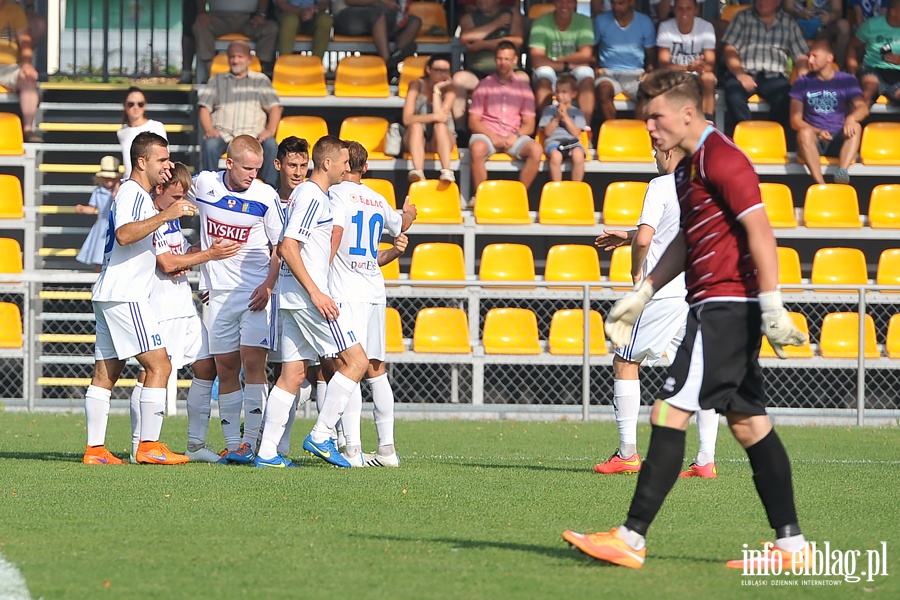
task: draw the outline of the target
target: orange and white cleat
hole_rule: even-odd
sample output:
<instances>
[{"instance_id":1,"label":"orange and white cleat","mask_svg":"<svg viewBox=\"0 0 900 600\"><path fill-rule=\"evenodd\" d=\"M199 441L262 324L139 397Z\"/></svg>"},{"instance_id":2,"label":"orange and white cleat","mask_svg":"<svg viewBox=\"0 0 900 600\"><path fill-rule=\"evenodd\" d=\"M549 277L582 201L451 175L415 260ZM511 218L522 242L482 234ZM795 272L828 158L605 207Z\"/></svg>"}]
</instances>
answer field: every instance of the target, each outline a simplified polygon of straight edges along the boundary
<instances>
[{"instance_id":1,"label":"orange and white cleat","mask_svg":"<svg viewBox=\"0 0 900 600\"><path fill-rule=\"evenodd\" d=\"M771 542L764 542L762 550L744 550L744 557L740 559L727 561L726 568L741 569L748 574L768 574L774 572L790 571L795 568L800 569L809 566L811 558L810 548L808 544L801 550L793 553L780 549Z\"/></svg>"},{"instance_id":2,"label":"orange and white cleat","mask_svg":"<svg viewBox=\"0 0 900 600\"><path fill-rule=\"evenodd\" d=\"M646 546L640 550L633 550L620 535L617 528L613 528L611 531L592 534L581 534L568 530L563 532L562 537L573 546L582 552L598 560L635 569L642 568L646 555Z\"/></svg>"},{"instance_id":3,"label":"orange and white cleat","mask_svg":"<svg viewBox=\"0 0 900 600\"><path fill-rule=\"evenodd\" d=\"M175 453L167 448L166 444L156 441L141 441L136 454L136 461L140 464L149 464L172 465L187 463L190 459L184 455Z\"/></svg>"},{"instance_id":4,"label":"orange and white cleat","mask_svg":"<svg viewBox=\"0 0 900 600\"><path fill-rule=\"evenodd\" d=\"M617 451L605 462L594 466L594 472L601 474L639 473L642 463L638 454L636 453L630 457L626 458L621 457Z\"/></svg>"},{"instance_id":5,"label":"orange and white cleat","mask_svg":"<svg viewBox=\"0 0 900 600\"><path fill-rule=\"evenodd\" d=\"M691 464L688 470L680 473L679 477L683 478L696 477L708 479L717 479L717 470L714 462L711 462L699 467L695 462Z\"/></svg>"},{"instance_id":6,"label":"orange and white cleat","mask_svg":"<svg viewBox=\"0 0 900 600\"><path fill-rule=\"evenodd\" d=\"M107 465L124 464L124 461L116 457L103 446L87 446L83 458L83 464L96 465Z\"/></svg>"}]
</instances>

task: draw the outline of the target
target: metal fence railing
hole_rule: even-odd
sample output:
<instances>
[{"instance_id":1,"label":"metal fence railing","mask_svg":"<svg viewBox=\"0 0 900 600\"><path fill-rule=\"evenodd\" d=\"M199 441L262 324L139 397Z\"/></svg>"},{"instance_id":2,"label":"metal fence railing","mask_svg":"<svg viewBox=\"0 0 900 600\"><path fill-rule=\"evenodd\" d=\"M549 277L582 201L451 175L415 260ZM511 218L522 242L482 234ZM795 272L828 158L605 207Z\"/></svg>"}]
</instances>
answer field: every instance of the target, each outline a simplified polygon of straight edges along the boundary
<instances>
[{"instance_id":1,"label":"metal fence railing","mask_svg":"<svg viewBox=\"0 0 900 600\"><path fill-rule=\"evenodd\" d=\"M402 408L426 411L517 410L548 416L561 413L586 420L612 409L612 347L603 355L564 356L550 353L547 346L550 323L555 310L592 308L604 316L621 293L621 283L480 282L413 282L401 280L388 283L388 304L399 311L407 350L387 356L397 402ZM900 359L887 356L886 338L890 319L897 312L900 287L796 285L785 296L787 308L807 317L813 357L785 359L761 358L772 408L811 417L839 414L861 425L869 418L896 419L900 414ZM17 303L23 311L24 348L0 354L0 399L10 405L30 409L79 408L92 368L94 321L89 292L94 274L29 272L0 279L0 301ZM467 314L471 352L460 354L428 354L412 350L416 316L423 307L459 307ZM486 353L482 341L485 317L493 307L528 308L537 316L540 353L524 355ZM847 312L865 316L852 343L864 350L846 358L827 358L822 355L822 324L828 313ZM643 404L650 405L665 371L658 368L642 369ZM137 365L128 365L123 386L113 397L125 405ZM180 372L179 401L184 400L190 377L189 368ZM874 326L875 338L867 340L866 325Z\"/></svg>"}]
</instances>

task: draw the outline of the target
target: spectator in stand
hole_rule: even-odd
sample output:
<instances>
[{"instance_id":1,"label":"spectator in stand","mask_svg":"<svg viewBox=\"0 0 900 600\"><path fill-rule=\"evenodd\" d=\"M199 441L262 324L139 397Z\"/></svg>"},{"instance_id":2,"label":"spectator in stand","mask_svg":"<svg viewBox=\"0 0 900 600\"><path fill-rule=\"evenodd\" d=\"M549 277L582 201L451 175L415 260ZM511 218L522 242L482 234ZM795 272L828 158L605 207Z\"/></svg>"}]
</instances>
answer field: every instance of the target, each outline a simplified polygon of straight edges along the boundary
<instances>
[{"instance_id":1,"label":"spectator in stand","mask_svg":"<svg viewBox=\"0 0 900 600\"><path fill-rule=\"evenodd\" d=\"M715 32L712 24L698 16L699 9L698 0L675 0L674 17L660 23L656 40L659 68L670 68L695 73L701 80L703 91L703 110L708 120L715 120L715 90L717 81L714 72L716 58L715 51L716 41Z\"/></svg>"},{"instance_id":2,"label":"spectator in stand","mask_svg":"<svg viewBox=\"0 0 900 600\"><path fill-rule=\"evenodd\" d=\"M631 0L611 0L611 10L603 12L595 17L594 22L595 39L597 43L599 60L596 83L600 109L604 120L614 119L616 115L613 97L622 92L636 100L638 87L646 72L653 69L656 58L656 32L651 20L647 15L635 11ZM639 119L642 111L639 103L634 113Z\"/></svg>"},{"instance_id":3,"label":"spectator in stand","mask_svg":"<svg viewBox=\"0 0 900 600\"><path fill-rule=\"evenodd\" d=\"M534 95L530 86L515 77L514 70L518 60L518 51L512 43L501 41L495 53L496 73L485 77L472 94L472 103L469 109L469 128L472 133L469 142L473 190L487 178L486 159L496 152L503 152L524 162L518 179L527 187L533 182L539 169L542 156L542 148L530 135L534 133L536 119Z\"/></svg>"},{"instance_id":4,"label":"spectator in stand","mask_svg":"<svg viewBox=\"0 0 900 600\"><path fill-rule=\"evenodd\" d=\"M12 92L18 92L23 125L23 137L25 142L38 143L43 141L39 133L34 130L34 122L39 102L39 95L37 86L38 74L33 64L33 49L31 33L28 20L22 7L12 1L0 0L0 85Z\"/></svg>"},{"instance_id":5,"label":"spectator in stand","mask_svg":"<svg viewBox=\"0 0 900 600\"><path fill-rule=\"evenodd\" d=\"M863 94L868 105L872 105L879 95L885 95L892 104L900 106L900 0L891 0L886 15L870 18L858 28L850 44L847 59L847 71L859 77ZM859 63L859 51L864 50L861 69Z\"/></svg>"},{"instance_id":6,"label":"spectator in stand","mask_svg":"<svg viewBox=\"0 0 900 600\"><path fill-rule=\"evenodd\" d=\"M791 91L790 115L792 128L797 132L797 157L806 164L815 183L820 184L824 183L819 156L839 157L839 167L834 176L834 183L848 184L850 180L848 169L860 147L862 129L860 124L868 115L869 111L858 82L854 76L837 70L834 64L834 56L828 40L817 40L811 49L808 62L809 72L795 81Z\"/></svg>"},{"instance_id":7,"label":"spectator in stand","mask_svg":"<svg viewBox=\"0 0 900 600\"><path fill-rule=\"evenodd\" d=\"M96 215L96 219L76 257L76 261L88 265L93 265L99 274L105 252L111 205L119 187L122 177L119 171L120 161L114 156L104 156L100 162L100 169L95 175L95 183L96 187L91 194L88 205L76 204L75 209L76 214L91 215Z\"/></svg>"},{"instance_id":8,"label":"spectator in stand","mask_svg":"<svg viewBox=\"0 0 900 600\"><path fill-rule=\"evenodd\" d=\"M558 74L569 73L576 79L578 105L589 120L593 114L595 101L593 55L594 34L590 18L576 13L577 0L554 0L555 10L535 20L532 24L529 43L529 55L533 72L532 77L538 111L542 111L552 102L552 93Z\"/></svg>"},{"instance_id":9,"label":"spectator in stand","mask_svg":"<svg viewBox=\"0 0 900 600\"><path fill-rule=\"evenodd\" d=\"M753 118L747 102L751 95L757 94L769 102L771 119L781 123L787 133L789 129L790 82L791 74L789 63L792 58L794 70L799 77L806 73L808 45L802 31L792 17L779 8L780 0L755 0L754 8L740 12L733 18L726 31L723 42L723 53L727 72L724 84L725 97L728 113L735 123ZM729 134L734 130L731 123Z\"/></svg>"},{"instance_id":10,"label":"spectator in stand","mask_svg":"<svg viewBox=\"0 0 900 600\"><path fill-rule=\"evenodd\" d=\"M459 19L459 25L462 26L462 16L470 14L479 9L479 0L456 0L457 10L456 14ZM521 14L522 10L522 0L498 0L500 6L504 8L508 8Z\"/></svg>"},{"instance_id":11,"label":"spectator in stand","mask_svg":"<svg viewBox=\"0 0 900 600\"><path fill-rule=\"evenodd\" d=\"M264 73L271 76L274 65L276 43L278 39L278 23L267 19L268 0L196 0L198 13L192 28L197 47L198 63L197 79L199 83L206 83L209 77L211 63L216 53L215 44L217 38L228 33L240 33L250 38L255 44L256 54L261 62Z\"/></svg>"},{"instance_id":12,"label":"spectator in stand","mask_svg":"<svg viewBox=\"0 0 900 600\"><path fill-rule=\"evenodd\" d=\"M229 143L238 135L248 135L254 138L261 144L264 154L263 164L259 171L259 178L273 187L278 185L278 176L273 163L277 153L277 143L274 136L283 112L283 108L270 81L265 75L251 71L249 67L251 59L249 44L243 41L229 43L228 52L230 71L213 76L198 98L199 119L203 132L201 147L201 171L218 171L219 160Z\"/></svg>"},{"instance_id":13,"label":"spectator in stand","mask_svg":"<svg viewBox=\"0 0 900 600\"><path fill-rule=\"evenodd\" d=\"M372 36L376 51L386 62L390 78L397 77L399 63L416 52L417 46L414 41L423 23L417 16L407 16L408 1L398 0L332 0L332 8L334 15L334 31L335 35L356 36ZM392 53L390 50L390 42L395 42L396 48Z\"/></svg>"},{"instance_id":14,"label":"spectator in stand","mask_svg":"<svg viewBox=\"0 0 900 600\"><path fill-rule=\"evenodd\" d=\"M842 0L784 0L784 11L793 16L802 29L807 40L811 40L823 38L829 40L832 45L836 63L841 66L845 65L847 46L850 40L851 28L849 22L843 16L843 5Z\"/></svg>"},{"instance_id":15,"label":"spectator in stand","mask_svg":"<svg viewBox=\"0 0 900 600\"><path fill-rule=\"evenodd\" d=\"M453 108L453 113L458 130L467 128L466 115L469 98L481 79L496 72L495 57L496 48L501 41L508 41L518 48L522 46L524 31L523 18L518 8L518 1L513 9L507 6L504 0L478 0L472 5L473 9L462 16L460 20L460 41L465 49L465 69L453 73L452 80L456 88L456 97ZM529 83L528 75L521 71L516 71L515 76Z\"/></svg>"},{"instance_id":16,"label":"spectator in stand","mask_svg":"<svg viewBox=\"0 0 900 600\"><path fill-rule=\"evenodd\" d=\"M182 4L182 36L181 40L182 52L182 68L179 80L180 84L189 84L193 82L192 68L196 52L196 42L194 38L192 28L197 16L197 3L192 0L185 0Z\"/></svg>"},{"instance_id":17,"label":"spectator in stand","mask_svg":"<svg viewBox=\"0 0 900 600\"><path fill-rule=\"evenodd\" d=\"M651 8L650 15L655 23L662 23L669 19L674 17L674 12L676 4L676 0L649 0L649 4ZM702 4L703 0L698 0L698 4Z\"/></svg>"},{"instance_id":18,"label":"spectator in stand","mask_svg":"<svg viewBox=\"0 0 900 600\"><path fill-rule=\"evenodd\" d=\"M544 151L548 158L548 166L551 181L562 181L562 162L571 158L572 166L572 181L584 181L584 167L587 150L580 141L581 134L587 127L585 114L572 104L577 88L577 79L569 73L560 73L556 81L556 96L558 104L545 107L541 115L539 126L545 135Z\"/></svg>"},{"instance_id":19,"label":"spectator in stand","mask_svg":"<svg viewBox=\"0 0 900 600\"><path fill-rule=\"evenodd\" d=\"M123 127L117 131L117 135L123 157L124 171L124 178L129 178L132 170L131 155L131 146L134 139L140 132L149 131L155 133L163 138L167 139L164 125L160 122L146 117L146 97L140 88L133 86L126 90L126 97L123 103Z\"/></svg>"},{"instance_id":20,"label":"spectator in stand","mask_svg":"<svg viewBox=\"0 0 900 600\"><path fill-rule=\"evenodd\" d=\"M848 6L853 12L855 16L854 23L857 28L870 18L877 16L886 14L887 8L887 0L850 0Z\"/></svg>"},{"instance_id":21,"label":"spectator in stand","mask_svg":"<svg viewBox=\"0 0 900 600\"><path fill-rule=\"evenodd\" d=\"M25 12L29 25L29 29L31 34L33 47L36 48L44 41L47 31L47 21L45 16L38 11L34 0L25 0L20 2Z\"/></svg>"},{"instance_id":22,"label":"spectator in stand","mask_svg":"<svg viewBox=\"0 0 900 600\"><path fill-rule=\"evenodd\" d=\"M450 166L452 149L456 138L456 134L451 110L455 99L455 91L450 78L451 66L448 57L439 55L431 55L426 65L424 76L410 83L402 114L403 124L406 128L403 141L412 158L414 169L408 173L409 182L413 182L425 179L424 168L425 150L436 151L441 164L440 181L455 182L455 176Z\"/></svg>"},{"instance_id":23,"label":"spectator in stand","mask_svg":"<svg viewBox=\"0 0 900 600\"><path fill-rule=\"evenodd\" d=\"M312 36L312 55L323 58L330 41L333 19L329 11L330 0L275 0L280 27L279 34L278 52L280 56L293 54L295 39L298 34Z\"/></svg>"}]
</instances>

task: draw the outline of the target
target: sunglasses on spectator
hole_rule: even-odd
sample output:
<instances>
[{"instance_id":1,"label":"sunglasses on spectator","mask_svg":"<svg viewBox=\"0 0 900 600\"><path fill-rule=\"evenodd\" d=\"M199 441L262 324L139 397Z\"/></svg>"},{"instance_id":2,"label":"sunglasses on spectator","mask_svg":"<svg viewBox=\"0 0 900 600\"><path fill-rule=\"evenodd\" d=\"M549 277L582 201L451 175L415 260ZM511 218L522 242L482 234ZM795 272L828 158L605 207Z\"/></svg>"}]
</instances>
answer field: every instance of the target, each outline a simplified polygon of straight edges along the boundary
<instances>
[{"instance_id":1,"label":"sunglasses on spectator","mask_svg":"<svg viewBox=\"0 0 900 600\"><path fill-rule=\"evenodd\" d=\"M128 101L127 103L126 101L126 107L130 108L135 106L136 105L139 107L143 108L145 106L145 102L141 101L137 102L132 101Z\"/></svg>"}]
</instances>

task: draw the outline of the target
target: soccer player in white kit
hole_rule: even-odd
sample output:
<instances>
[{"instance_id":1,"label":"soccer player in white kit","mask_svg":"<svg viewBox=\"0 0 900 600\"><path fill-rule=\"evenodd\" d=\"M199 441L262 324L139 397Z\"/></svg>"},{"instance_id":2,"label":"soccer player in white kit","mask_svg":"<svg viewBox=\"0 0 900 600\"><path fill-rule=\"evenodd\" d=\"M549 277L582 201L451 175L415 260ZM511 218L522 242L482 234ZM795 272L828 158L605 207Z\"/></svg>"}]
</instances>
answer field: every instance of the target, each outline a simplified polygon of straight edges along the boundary
<instances>
[{"instance_id":1,"label":"soccer player in white kit","mask_svg":"<svg viewBox=\"0 0 900 600\"><path fill-rule=\"evenodd\" d=\"M393 392L385 369L386 300L384 279L379 267L399 257L406 246L405 236L391 249L378 251L383 231L396 238L411 226L417 215L415 205L405 202L402 213L395 211L382 196L361 182L362 175L366 172L368 153L359 142L347 142L351 170L344 177L344 181L330 189L334 227L332 245L334 256L329 274L329 289L340 310L352 312L357 337L369 360L366 376L373 392L374 417L378 438L378 451L364 457L361 452L361 430L362 394L357 385L341 418L346 444L344 456L353 466L400 466L394 446Z\"/></svg>"},{"instance_id":2,"label":"soccer player in white kit","mask_svg":"<svg viewBox=\"0 0 900 600\"><path fill-rule=\"evenodd\" d=\"M368 359L357 339L349 311L340 311L328 293L328 276L333 228L331 201L328 189L340 182L349 168L348 152L343 142L334 136L325 136L313 148L314 169L309 179L295 189L290 199L288 213L279 249L284 265L278 284L279 307L283 322L281 375L270 392L259 452L255 462L258 467L290 467L292 463L277 453L277 446L282 437L290 408L306 374L306 364L320 356L336 355L338 369L327 388L322 409L312 432L304 439L303 448L315 456L339 467L351 466L337 450L331 435L354 390L366 371Z\"/></svg>"},{"instance_id":3,"label":"soccer player in white kit","mask_svg":"<svg viewBox=\"0 0 900 600\"><path fill-rule=\"evenodd\" d=\"M234 257L203 264L201 268L201 289L209 291L209 307L207 312L210 352L215 356L219 382L219 412L226 444L228 462L248 464L253 461L268 389L266 377L266 357L274 336L274 321L270 321L270 296L278 275L279 261L275 248L283 225L283 213L275 189L255 179L263 161L262 147L254 137L243 135L234 138L228 145L225 171L204 171L195 176L191 194L200 215L202 249L208 249L216 238L235 240L243 246ZM240 419L242 403L245 417L243 439L240 433ZM242 365L245 385L242 391L239 377Z\"/></svg>"},{"instance_id":4,"label":"soccer player in white kit","mask_svg":"<svg viewBox=\"0 0 900 600\"><path fill-rule=\"evenodd\" d=\"M681 273L655 293L632 330L630 344L616 349L613 361L614 375L614 407L619 436L619 448L606 462L595 465L594 471L601 474L636 473L641 469L641 459L637 452L637 425L641 396L639 369L642 363L651 366L670 366L685 334L688 311L684 274ZM650 181L646 192L637 231L611 231L597 238L596 244L609 250L627 242L632 242L632 277L636 283L653 270L665 250L680 230L680 211L673 172L685 153L675 148L666 152L656 151L656 162L661 176ZM700 446L697 459L680 477L717 478L714 456L718 429L718 416L713 409L697 411Z\"/></svg>"},{"instance_id":5,"label":"soccer player in white kit","mask_svg":"<svg viewBox=\"0 0 900 600\"><path fill-rule=\"evenodd\" d=\"M105 437L112 389L122 372L126 359L134 356L146 372L145 385L140 396L141 430L136 459L137 463L178 464L189 461L186 456L173 453L159 440L165 408L166 385L171 369L156 315L148 301L154 284L156 263L152 239L153 232L166 226L167 221L194 214L192 205L184 200L175 202L162 212L156 211L149 193L155 185L168 179L171 167L167 140L153 133L143 132L136 137L131 148L132 178L123 182L112 205L104 259L100 275L91 292L96 321L95 370L85 396L85 411L87 431L87 445L83 460L84 464L120 464L124 462L105 449Z\"/></svg>"}]
</instances>

